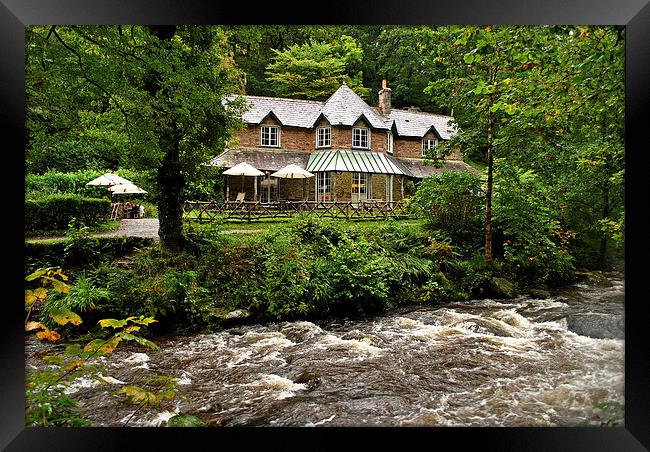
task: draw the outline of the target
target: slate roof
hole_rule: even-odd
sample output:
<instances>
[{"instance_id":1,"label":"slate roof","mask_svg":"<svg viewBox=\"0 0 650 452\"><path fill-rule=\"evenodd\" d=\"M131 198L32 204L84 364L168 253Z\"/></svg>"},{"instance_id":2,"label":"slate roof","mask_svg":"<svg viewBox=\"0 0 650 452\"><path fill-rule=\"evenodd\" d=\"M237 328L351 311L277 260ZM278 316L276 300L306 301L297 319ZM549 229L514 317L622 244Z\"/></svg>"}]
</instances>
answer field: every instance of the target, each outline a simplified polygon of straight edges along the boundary
<instances>
[{"instance_id":1,"label":"slate roof","mask_svg":"<svg viewBox=\"0 0 650 452\"><path fill-rule=\"evenodd\" d=\"M316 121L322 114L333 125L351 126L363 115L373 128L386 130L391 128L394 122L399 136L423 137L429 130L433 126L442 139L446 140L455 134L451 126L447 124L454 117L423 112L416 112L396 109L392 109L389 115L383 115L378 108L369 105L350 88L344 84L325 101L317 101L270 97L243 95L250 107L243 115L243 120L248 123L258 124L272 112L283 125L288 126L307 128L313 128ZM226 100L231 100L239 96L229 96Z\"/></svg>"},{"instance_id":2,"label":"slate roof","mask_svg":"<svg viewBox=\"0 0 650 452\"><path fill-rule=\"evenodd\" d=\"M415 112L396 109L392 109L389 114L389 118L394 121L396 126L398 135L402 136L423 137L429 130L433 126L443 140L447 140L452 137L456 133L452 126L447 123L455 118L454 117L423 112Z\"/></svg>"},{"instance_id":3,"label":"slate roof","mask_svg":"<svg viewBox=\"0 0 650 452\"><path fill-rule=\"evenodd\" d=\"M332 125L341 125L352 126L362 114L374 129L390 129L392 122L388 120L376 110L370 106L350 88L344 84L324 103L321 111L327 118Z\"/></svg>"},{"instance_id":4,"label":"slate roof","mask_svg":"<svg viewBox=\"0 0 650 452\"><path fill-rule=\"evenodd\" d=\"M422 159L404 158L394 158L397 160L405 167L409 170L413 177L420 179L434 174L438 175L445 171L461 172L466 171L471 172L478 175L482 174L481 172L470 165L460 160L446 160L441 168L437 168L431 165L425 165Z\"/></svg>"},{"instance_id":5,"label":"slate roof","mask_svg":"<svg viewBox=\"0 0 650 452\"><path fill-rule=\"evenodd\" d=\"M436 168L430 165L425 165L421 159L403 158L394 157L381 153L362 151L357 152L347 151L302 152L252 149L229 149L211 160L207 164L225 168L229 168L241 162L245 162L262 171L276 171L290 164L295 164L311 172L316 171L343 171L368 172L390 174L402 174L420 179L435 174L440 174L444 171L468 171L481 175L480 171L460 160L446 160L442 168ZM381 161L375 156L368 154L379 154ZM357 154L352 156L346 154Z\"/></svg>"},{"instance_id":6,"label":"slate roof","mask_svg":"<svg viewBox=\"0 0 650 452\"><path fill-rule=\"evenodd\" d=\"M244 162L248 163L255 168L264 171L276 171L290 164L295 164L305 169L311 153L309 152L282 151L270 150L248 149L243 148L241 149L229 149L209 161L207 165L217 166L225 168L229 168L239 163Z\"/></svg>"}]
</instances>

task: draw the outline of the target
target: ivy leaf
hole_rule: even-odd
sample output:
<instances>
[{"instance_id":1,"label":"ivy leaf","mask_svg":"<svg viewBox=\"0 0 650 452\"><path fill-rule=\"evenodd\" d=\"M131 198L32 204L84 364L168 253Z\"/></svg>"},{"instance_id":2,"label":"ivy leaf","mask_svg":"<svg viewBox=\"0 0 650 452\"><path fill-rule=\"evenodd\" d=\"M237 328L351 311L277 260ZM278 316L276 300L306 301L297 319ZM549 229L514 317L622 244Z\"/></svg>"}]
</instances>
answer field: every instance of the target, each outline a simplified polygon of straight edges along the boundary
<instances>
[{"instance_id":1,"label":"ivy leaf","mask_svg":"<svg viewBox=\"0 0 650 452\"><path fill-rule=\"evenodd\" d=\"M82 321L80 316L66 308L54 308L50 310L49 315L54 321L60 325L65 325L69 323L76 325L81 325Z\"/></svg>"},{"instance_id":2,"label":"ivy leaf","mask_svg":"<svg viewBox=\"0 0 650 452\"><path fill-rule=\"evenodd\" d=\"M63 365L65 361L63 356L56 355L48 355L41 358L46 362L51 364L62 365Z\"/></svg>"},{"instance_id":3,"label":"ivy leaf","mask_svg":"<svg viewBox=\"0 0 650 452\"><path fill-rule=\"evenodd\" d=\"M131 402L141 404L147 404L152 405L158 403L158 397L154 393L138 387L134 386L126 386L115 392L118 394L123 394L127 396Z\"/></svg>"},{"instance_id":4,"label":"ivy leaf","mask_svg":"<svg viewBox=\"0 0 650 452\"><path fill-rule=\"evenodd\" d=\"M121 342L121 338L117 337L112 337L109 341L105 341L101 339L96 339L90 342L84 347L83 351L83 355L88 356L95 353L102 354L108 354L112 352L117 346Z\"/></svg>"},{"instance_id":5,"label":"ivy leaf","mask_svg":"<svg viewBox=\"0 0 650 452\"><path fill-rule=\"evenodd\" d=\"M474 54L467 54L463 56L463 61L464 59L465 63L469 64L473 63L475 58Z\"/></svg>"},{"instance_id":6,"label":"ivy leaf","mask_svg":"<svg viewBox=\"0 0 650 452\"><path fill-rule=\"evenodd\" d=\"M127 325L127 320L105 319L103 319L98 322L101 327L104 328L110 327L117 328L121 328Z\"/></svg>"},{"instance_id":7,"label":"ivy leaf","mask_svg":"<svg viewBox=\"0 0 650 452\"><path fill-rule=\"evenodd\" d=\"M148 325L152 323L157 322L153 317L147 317L142 316L138 317L129 317L125 320L138 324L143 325Z\"/></svg>"}]
</instances>

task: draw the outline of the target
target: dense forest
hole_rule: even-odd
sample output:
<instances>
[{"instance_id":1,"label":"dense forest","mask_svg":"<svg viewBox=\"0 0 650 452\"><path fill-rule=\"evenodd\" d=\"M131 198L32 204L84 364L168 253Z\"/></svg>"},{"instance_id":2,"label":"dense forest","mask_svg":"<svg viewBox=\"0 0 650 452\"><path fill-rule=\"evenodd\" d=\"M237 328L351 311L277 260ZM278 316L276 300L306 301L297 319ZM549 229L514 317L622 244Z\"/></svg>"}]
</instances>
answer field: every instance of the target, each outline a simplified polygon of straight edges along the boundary
<instances>
[{"instance_id":1,"label":"dense forest","mask_svg":"<svg viewBox=\"0 0 650 452\"><path fill-rule=\"evenodd\" d=\"M454 115L461 132L448 145L460 145L467 160L486 170L484 202L480 215L485 231L485 258L514 251L543 259L551 241L558 246L564 242L578 265L604 268L621 261L624 230L624 71L625 37L623 27L569 26L527 27L283 26L38 26L26 29L27 148L25 152L27 176L55 171L138 170L157 205L163 247L182 249L181 204L211 178L201 163L222 151L231 131L237 128L242 105L232 104L226 109L219 99L233 93L325 100L343 81L373 105L383 78L388 80L393 93L393 106ZM512 235L523 239L507 242Z\"/></svg>"}]
</instances>

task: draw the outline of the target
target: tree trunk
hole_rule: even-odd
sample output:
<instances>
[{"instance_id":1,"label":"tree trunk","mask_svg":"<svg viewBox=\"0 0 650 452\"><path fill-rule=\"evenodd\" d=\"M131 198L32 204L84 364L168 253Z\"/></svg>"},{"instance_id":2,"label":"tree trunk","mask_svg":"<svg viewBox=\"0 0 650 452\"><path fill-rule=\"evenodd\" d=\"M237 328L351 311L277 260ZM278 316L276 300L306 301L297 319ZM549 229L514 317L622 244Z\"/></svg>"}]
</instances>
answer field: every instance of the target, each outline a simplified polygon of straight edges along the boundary
<instances>
[{"instance_id":1,"label":"tree trunk","mask_svg":"<svg viewBox=\"0 0 650 452\"><path fill-rule=\"evenodd\" d=\"M488 107L487 153L488 173L486 192L485 230L485 262L486 266L491 266L493 257L492 254L492 233L491 229L492 215L492 202L493 180L493 140L494 118L491 109L495 99L491 95Z\"/></svg>"},{"instance_id":2,"label":"tree trunk","mask_svg":"<svg viewBox=\"0 0 650 452\"><path fill-rule=\"evenodd\" d=\"M169 251L177 251L183 249L182 220L182 193L185 183L181 170L179 155L179 137L174 137L171 130L167 133L161 134L160 143L165 150L165 155L157 173L157 185L159 190L158 199L159 234L161 246Z\"/></svg>"},{"instance_id":3,"label":"tree trunk","mask_svg":"<svg viewBox=\"0 0 650 452\"><path fill-rule=\"evenodd\" d=\"M162 125L158 133L159 148L164 151L164 156L157 173L159 232L161 247L171 251L177 251L183 248L182 221L182 192L185 182L181 172L180 154L179 145L181 137L176 128L175 124L170 124L170 118L159 118ZM152 68L147 76L146 88L153 100L161 88L161 74ZM171 41L176 31L176 26L148 26L150 33L162 41Z\"/></svg>"},{"instance_id":4,"label":"tree trunk","mask_svg":"<svg viewBox=\"0 0 650 452\"><path fill-rule=\"evenodd\" d=\"M608 238L607 233L603 232L602 231L601 235L599 255L599 267L602 269L606 269L607 265L607 252ZM609 194L609 182L606 178L603 185L603 198L602 219L607 219L610 213Z\"/></svg>"}]
</instances>

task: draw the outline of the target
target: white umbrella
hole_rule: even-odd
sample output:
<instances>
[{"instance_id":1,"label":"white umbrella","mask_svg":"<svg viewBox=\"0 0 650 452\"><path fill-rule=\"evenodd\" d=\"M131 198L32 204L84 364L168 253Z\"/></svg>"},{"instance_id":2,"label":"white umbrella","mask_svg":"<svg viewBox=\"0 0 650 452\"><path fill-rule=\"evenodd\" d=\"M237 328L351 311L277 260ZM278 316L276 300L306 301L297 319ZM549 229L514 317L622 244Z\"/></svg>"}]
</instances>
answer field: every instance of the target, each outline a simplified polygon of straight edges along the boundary
<instances>
[{"instance_id":1,"label":"white umbrella","mask_svg":"<svg viewBox=\"0 0 650 452\"><path fill-rule=\"evenodd\" d=\"M274 177L285 178L298 178L302 179L316 176L295 164L290 164L275 172L270 175Z\"/></svg>"},{"instance_id":2,"label":"white umbrella","mask_svg":"<svg viewBox=\"0 0 650 452\"><path fill-rule=\"evenodd\" d=\"M280 178L297 179L304 179L316 176L295 164L290 164L271 174L271 176ZM304 181L303 182L303 199L305 194L305 190Z\"/></svg>"},{"instance_id":3,"label":"white umbrella","mask_svg":"<svg viewBox=\"0 0 650 452\"><path fill-rule=\"evenodd\" d=\"M242 178L242 187L241 191L244 192L244 176L262 176L265 174L258 170L249 164L244 162L238 164L223 172L223 174L230 175L240 175ZM255 183L255 193L257 190L257 186Z\"/></svg>"},{"instance_id":4,"label":"white umbrella","mask_svg":"<svg viewBox=\"0 0 650 452\"><path fill-rule=\"evenodd\" d=\"M134 183L117 175L112 173L107 173L87 183L86 186L99 186L103 185L110 186L121 184L132 184Z\"/></svg>"},{"instance_id":5,"label":"white umbrella","mask_svg":"<svg viewBox=\"0 0 650 452\"><path fill-rule=\"evenodd\" d=\"M126 194L145 194L148 192L144 190L131 183L127 184L119 184L109 187L109 191L113 194L119 193Z\"/></svg>"}]
</instances>

